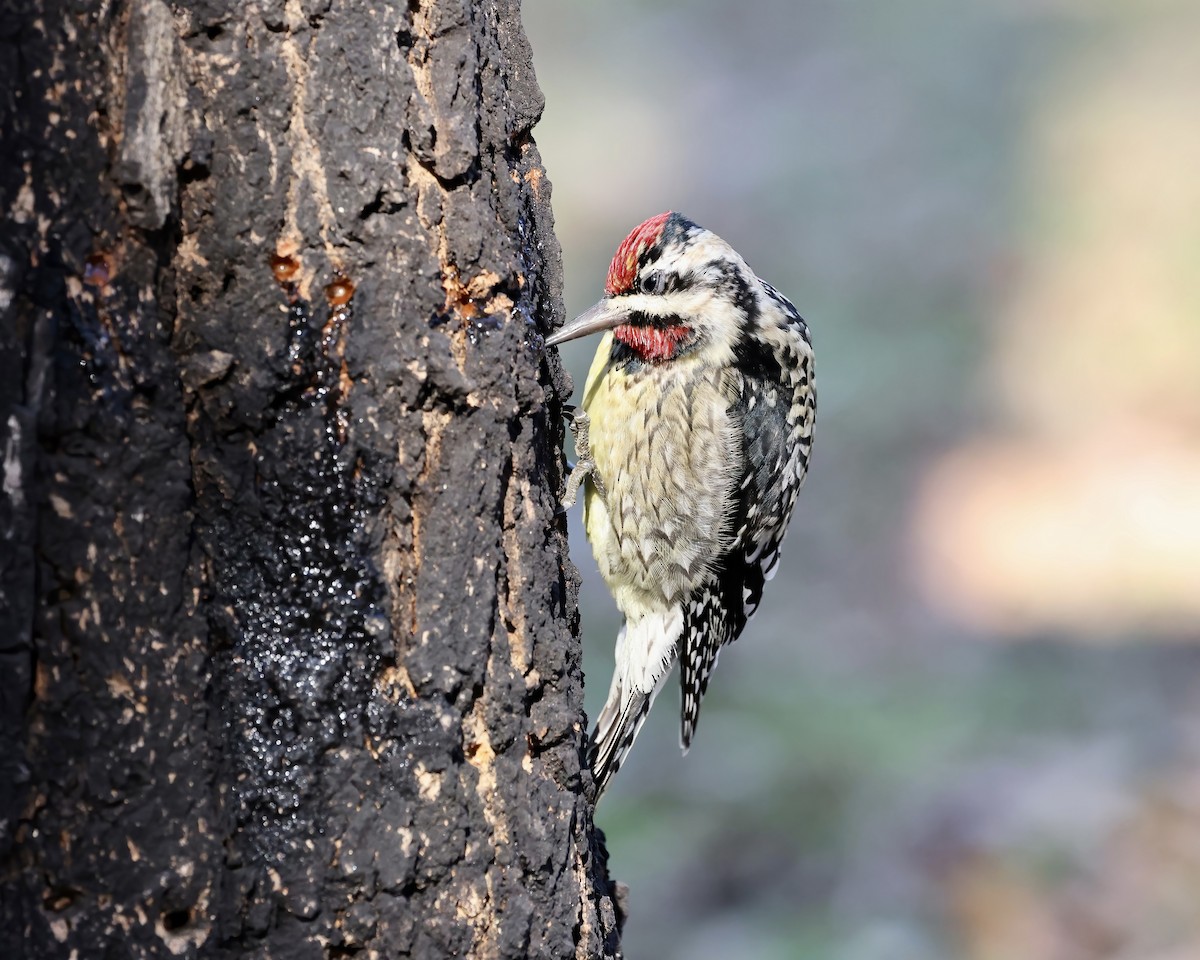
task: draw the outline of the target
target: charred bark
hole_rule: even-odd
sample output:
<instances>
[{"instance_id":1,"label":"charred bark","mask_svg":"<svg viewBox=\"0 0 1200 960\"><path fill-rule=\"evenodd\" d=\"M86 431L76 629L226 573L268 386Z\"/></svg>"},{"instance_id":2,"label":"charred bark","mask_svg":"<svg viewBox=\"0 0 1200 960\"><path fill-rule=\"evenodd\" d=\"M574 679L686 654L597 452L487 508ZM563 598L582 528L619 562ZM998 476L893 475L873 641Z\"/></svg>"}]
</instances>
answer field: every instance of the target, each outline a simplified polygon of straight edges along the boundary
<instances>
[{"instance_id":1,"label":"charred bark","mask_svg":"<svg viewBox=\"0 0 1200 960\"><path fill-rule=\"evenodd\" d=\"M0 423L4 455L0 533L0 956L610 957L619 951L603 849L584 796L582 687L573 571L554 497L561 480L559 406L569 384L540 341L561 310L561 276L546 179L530 131L542 108L516 1L416 0L402 7L348 1L45 3L0 15Z\"/></svg>"}]
</instances>

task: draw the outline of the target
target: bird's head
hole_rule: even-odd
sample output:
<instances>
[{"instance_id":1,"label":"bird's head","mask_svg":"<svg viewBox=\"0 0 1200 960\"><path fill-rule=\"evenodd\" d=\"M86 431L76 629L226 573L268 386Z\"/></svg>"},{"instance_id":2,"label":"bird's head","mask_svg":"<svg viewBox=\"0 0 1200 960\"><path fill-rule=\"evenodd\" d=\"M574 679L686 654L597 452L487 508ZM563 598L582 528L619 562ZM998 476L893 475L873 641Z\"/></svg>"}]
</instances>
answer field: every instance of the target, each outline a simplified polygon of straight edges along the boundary
<instances>
[{"instance_id":1,"label":"bird's head","mask_svg":"<svg viewBox=\"0 0 1200 960\"><path fill-rule=\"evenodd\" d=\"M667 212L648 219L633 230L619 246L609 268L605 298L547 339L547 345L555 345L596 332L612 330L615 339L643 361L657 363L673 360L702 348L723 355L731 351L746 325L757 313L756 279L743 260L724 240L677 213Z\"/></svg>"}]
</instances>

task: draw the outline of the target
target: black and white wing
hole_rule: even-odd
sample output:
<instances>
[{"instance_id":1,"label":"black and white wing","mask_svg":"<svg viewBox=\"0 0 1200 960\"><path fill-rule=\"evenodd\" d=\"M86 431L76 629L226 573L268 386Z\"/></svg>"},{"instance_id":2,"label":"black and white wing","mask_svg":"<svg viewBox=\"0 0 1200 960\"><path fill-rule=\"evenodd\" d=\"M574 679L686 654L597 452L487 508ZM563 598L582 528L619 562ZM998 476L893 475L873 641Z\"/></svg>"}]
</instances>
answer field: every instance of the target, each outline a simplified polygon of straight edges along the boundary
<instances>
[{"instance_id":1,"label":"black and white wing","mask_svg":"<svg viewBox=\"0 0 1200 960\"><path fill-rule=\"evenodd\" d=\"M788 301L763 284L785 319L783 336L748 338L738 358L740 390L729 412L743 424L740 473L730 517L731 545L716 565L715 576L695 592L686 604L679 656L682 693L681 744L686 752L694 735L701 703L722 646L737 639L761 602L765 584L776 572L781 545L799 490L807 472L815 413L815 394L812 382L812 357L805 324Z\"/></svg>"}]
</instances>

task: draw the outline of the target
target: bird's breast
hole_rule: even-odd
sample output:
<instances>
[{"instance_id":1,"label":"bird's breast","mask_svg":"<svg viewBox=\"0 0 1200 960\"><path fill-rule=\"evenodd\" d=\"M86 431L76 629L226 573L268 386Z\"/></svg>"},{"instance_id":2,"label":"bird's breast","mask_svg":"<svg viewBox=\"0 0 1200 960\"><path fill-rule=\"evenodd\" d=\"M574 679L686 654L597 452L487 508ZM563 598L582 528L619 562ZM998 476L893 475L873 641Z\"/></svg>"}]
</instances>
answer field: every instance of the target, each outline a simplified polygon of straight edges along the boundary
<instances>
[{"instance_id":1,"label":"bird's breast","mask_svg":"<svg viewBox=\"0 0 1200 960\"><path fill-rule=\"evenodd\" d=\"M608 363L592 372L583 404L590 417L590 447L605 496L590 484L585 501L587 533L601 572L626 616L631 618L679 602L711 574L715 562L730 542L729 508L734 480L740 469L740 444L720 371L678 362L630 369Z\"/></svg>"}]
</instances>

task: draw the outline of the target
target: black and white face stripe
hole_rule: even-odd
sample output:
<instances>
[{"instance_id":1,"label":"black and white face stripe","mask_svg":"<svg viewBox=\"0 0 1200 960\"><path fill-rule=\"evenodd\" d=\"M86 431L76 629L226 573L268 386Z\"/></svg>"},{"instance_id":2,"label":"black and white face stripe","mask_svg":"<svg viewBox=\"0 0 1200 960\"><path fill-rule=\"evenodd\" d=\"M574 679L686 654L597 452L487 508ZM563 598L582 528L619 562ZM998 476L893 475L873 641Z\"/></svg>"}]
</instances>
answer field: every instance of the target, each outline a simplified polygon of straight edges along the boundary
<instances>
[{"instance_id":1,"label":"black and white face stripe","mask_svg":"<svg viewBox=\"0 0 1200 960\"><path fill-rule=\"evenodd\" d=\"M740 258L712 233L677 213L673 213L667 220L656 240L641 251L637 260L637 274L635 282L617 296L627 296L639 294L658 295L690 290L698 286L717 292L728 286L736 286L737 292L731 299L738 306L749 311L756 310L756 303L749 280L735 264ZM716 241L723 248L720 255L699 264L691 264L689 254L701 239Z\"/></svg>"},{"instance_id":2,"label":"black and white face stripe","mask_svg":"<svg viewBox=\"0 0 1200 960\"><path fill-rule=\"evenodd\" d=\"M653 296L661 296L690 289L697 281L693 274L683 274L667 269L657 269L652 267L647 269L644 273L640 274L635 288L619 296L628 296L638 294Z\"/></svg>"}]
</instances>

